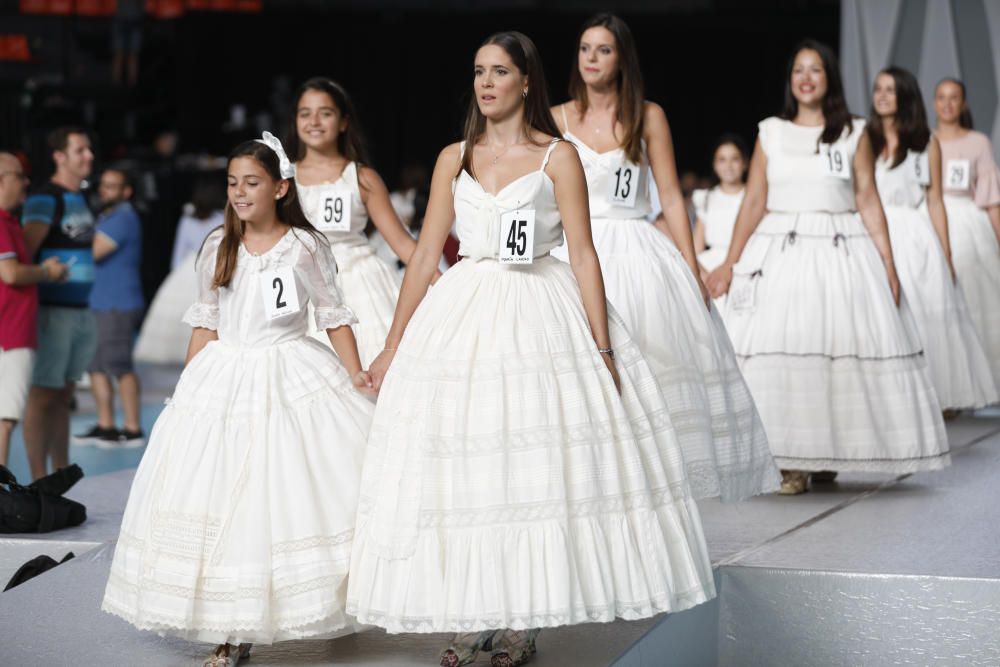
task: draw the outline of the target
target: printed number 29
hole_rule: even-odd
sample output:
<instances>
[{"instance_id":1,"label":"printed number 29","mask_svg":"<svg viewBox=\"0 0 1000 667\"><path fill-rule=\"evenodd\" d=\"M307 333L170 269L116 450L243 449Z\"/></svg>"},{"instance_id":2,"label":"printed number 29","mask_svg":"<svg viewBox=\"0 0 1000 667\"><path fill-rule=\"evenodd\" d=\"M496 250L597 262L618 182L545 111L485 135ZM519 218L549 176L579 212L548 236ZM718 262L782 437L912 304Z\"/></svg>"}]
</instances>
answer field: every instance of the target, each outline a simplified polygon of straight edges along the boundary
<instances>
[{"instance_id":1,"label":"printed number 29","mask_svg":"<svg viewBox=\"0 0 1000 667\"><path fill-rule=\"evenodd\" d=\"M527 220L515 220L511 226L506 242L506 246L514 256L522 256L526 253L527 234L526 232Z\"/></svg>"},{"instance_id":2,"label":"printed number 29","mask_svg":"<svg viewBox=\"0 0 1000 667\"><path fill-rule=\"evenodd\" d=\"M287 306L287 302L282 300L283 292L283 283L281 278L275 277L272 282L272 287L277 290L277 293L275 307L277 311Z\"/></svg>"}]
</instances>

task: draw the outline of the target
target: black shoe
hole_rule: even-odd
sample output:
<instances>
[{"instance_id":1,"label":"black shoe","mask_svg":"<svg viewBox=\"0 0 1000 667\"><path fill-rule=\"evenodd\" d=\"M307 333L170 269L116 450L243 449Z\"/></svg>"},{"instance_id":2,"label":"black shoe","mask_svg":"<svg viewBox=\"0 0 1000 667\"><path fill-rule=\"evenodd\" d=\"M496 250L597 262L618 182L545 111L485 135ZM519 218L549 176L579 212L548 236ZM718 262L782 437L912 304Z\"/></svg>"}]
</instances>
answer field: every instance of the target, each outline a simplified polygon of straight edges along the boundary
<instances>
[{"instance_id":1,"label":"black shoe","mask_svg":"<svg viewBox=\"0 0 1000 667\"><path fill-rule=\"evenodd\" d=\"M117 429L113 427L107 429L95 424L93 427L84 433L73 435L72 440L73 444L84 446L95 445L102 441L110 439L117 440L119 433Z\"/></svg>"},{"instance_id":2,"label":"black shoe","mask_svg":"<svg viewBox=\"0 0 1000 667\"><path fill-rule=\"evenodd\" d=\"M121 430L116 430L113 437L105 439L100 439L95 443L99 448L106 449L133 448L137 448L145 445L145 438L144 434L141 430L133 431L123 429Z\"/></svg>"}]
</instances>

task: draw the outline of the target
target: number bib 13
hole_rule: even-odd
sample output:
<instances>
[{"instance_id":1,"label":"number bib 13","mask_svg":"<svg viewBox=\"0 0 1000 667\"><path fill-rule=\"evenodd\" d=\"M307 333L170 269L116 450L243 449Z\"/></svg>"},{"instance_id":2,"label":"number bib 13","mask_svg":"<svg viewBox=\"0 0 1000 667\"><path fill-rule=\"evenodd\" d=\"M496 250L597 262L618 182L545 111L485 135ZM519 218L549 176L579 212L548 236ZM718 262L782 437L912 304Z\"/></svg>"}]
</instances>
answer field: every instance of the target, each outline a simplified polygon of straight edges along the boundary
<instances>
[{"instance_id":1,"label":"number bib 13","mask_svg":"<svg viewBox=\"0 0 1000 667\"><path fill-rule=\"evenodd\" d=\"M958 189L965 190L969 188L971 167L970 160L966 159L953 159L947 161L945 167L945 188L950 189Z\"/></svg>"},{"instance_id":2,"label":"number bib 13","mask_svg":"<svg viewBox=\"0 0 1000 667\"><path fill-rule=\"evenodd\" d=\"M341 232L349 232L351 228L351 211L352 199L349 191L333 186L320 189L320 196L314 222L314 226L320 231Z\"/></svg>"},{"instance_id":3,"label":"number bib 13","mask_svg":"<svg viewBox=\"0 0 1000 667\"><path fill-rule=\"evenodd\" d=\"M825 174L844 180L850 180L851 176L851 166L846 148L841 142L826 146L823 152Z\"/></svg>"},{"instance_id":4,"label":"number bib 13","mask_svg":"<svg viewBox=\"0 0 1000 667\"><path fill-rule=\"evenodd\" d=\"M912 153L912 174L915 179L920 185L927 186L930 184L930 176L928 155L927 152Z\"/></svg>"},{"instance_id":5,"label":"number bib 13","mask_svg":"<svg viewBox=\"0 0 1000 667\"><path fill-rule=\"evenodd\" d=\"M274 270L265 271L260 274L261 288L267 319L272 320L280 317L298 312L300 308L294 274L292 267L281 267Z\"/></svg>"},{"instance_id":6,"label":"number bib 13","mask_svg":"<svg viewBox=\"0 0 1000 667\"><path fill-rule=\"evenodd\" d=\"M626 160L611 174L610 185L610 198L613 203L629 208L634 208L635 204L639 178L639 166Z\"/></svg>"},{"instance_id":7,"label":"number bib 13","mask_svg":"<svg viewBox=\"0 0 1000 667\"><path fill-rule=\"evenodd\" d=\"M498 259L501 264L532 264L533 258L535 223L535 209L527 209L508 212L501 215L500 226L500 238Z\"/></svg>"}]
</instances>

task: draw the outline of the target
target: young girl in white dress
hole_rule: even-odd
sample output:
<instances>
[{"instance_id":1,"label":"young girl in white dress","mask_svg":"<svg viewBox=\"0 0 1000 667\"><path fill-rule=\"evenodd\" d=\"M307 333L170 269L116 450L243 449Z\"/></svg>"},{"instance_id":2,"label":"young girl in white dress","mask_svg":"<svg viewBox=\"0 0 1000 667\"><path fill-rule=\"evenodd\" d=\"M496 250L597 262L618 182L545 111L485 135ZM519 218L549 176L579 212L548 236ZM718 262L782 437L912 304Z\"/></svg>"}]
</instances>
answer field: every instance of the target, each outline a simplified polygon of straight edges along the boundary
<instances>
[{"instance_id":1,"label":"young girl in white dress","mask_svg":"<svg viewBox=\"0 0 1000 667\"><path fill-rule=\"evenodd\" d=\"M696 498L720 496L727 502L778 489L779 477L753 400L740 372L726 330L716 310L706 304L708 297L701 282L689 224L676 174L670 130L662 108L644 99L641 73L631 32L622 19L610 14L598 14L585 23L578 41L578 57L570 79L571 101L554 108L553 115L565 138L577 145L587 177L593 240L600 261L609 300L652 367L671 412L671 417L683 450L687 474ZM650 209L647 180L650 171L656 179L665 214L661 232L645 219ZM564 261L568 256L564 249L553 253Z\"/></svg>"},{"instance_id":2,"label":"young girl in white dress","mask_svg":"<svg viewBox=\"0 0 1000 667\"><path fill-rule=\"evenodd\" d=\"M560 141L549 111L544 75L534 43L518 32L492 35L475 54L474 97L468 112L464 142L443 149L435 168L423 230L407 271L386 347L370 368L380 394L367 450L348 594L348 613L393 632L464 632L442 656L442 665L453 667L474 661L481 648L492 648L495 667L523 664L534 653L535 628L639 618L698 605L714 596L714 585L697 509L691 495L667 405L643 356L605 300L600 266L591 241L585 176L573 145ZM454 219L464 258L427 291ZM548 252L562 242L564 229L570 248L571 266L552 258Z\"/></svg>"},{"instance_id":3,"label":"young girl in white dress","mask_svg":"<svg viewBox=\"0 0 1000 667\"><path fill-rule=\"evenodd\" d=\"M394 310L400 284L396 271L376 255L364 232L369 217L392 250L406 263L417 245L393 209L386 186L375 170L368 165L361 126L351 98L340 85L326 78L318 77L306 81L298 90L293 125L287 142L290 156L296 163L295 181L302 208L311 223L327 237L338 265L338 280L346 302L359 319L354 328L362 363L367 367L382 348ZM327 339L323 331L313 329L312 335L323 342Z\"/></svg>"},{"instance_id":4,"label":"young girl in white dress","mask_svg":"<svg viewBox=\"0 0 1000 667\"><path fill-rule=\"evenodd\" d=\"M953 79L945 79L938 84L935 93L935 109L938 121L935 133L941 145L944 187L944 201L949 223L949 235L955 271L967 301L972 318L988 359L995 383L1000 386L1000 271L1000 172L995 161L991 141L985 134L973 130L972 116L968 108L964 83Z\"/></svg>"},{"instance_id":5,"label":"young girl in white dress","mask_svg":"<svg viewBox=\"0 0 1000 667\"><path fill-rule=\"evenodd\" d=\"M248 653L249 644L327 635L354 627L343 611L363 453L374 407L359 391L373 392L368 374L361 367L351 326L356 321L335 284L335 263L325 239L314 230L300 210L291 180L292 168L277 139L265 132L265 141L240 144L230 156L225 226L208 236L198 259L199 296L184 318L193 328L187 362L173 396L155 424L130 492L102 608L145 630L219 645L204 664L214 667L230 666ZM314 306L316 327L325 330L336 353L307 336L307 303Z\"/></svg>"},{"instance_id":6,"label":"young girl in white dress","mask_svg":"<svg viewBox=\"0 0 1000 667\"><path fill-rule=\"evenodd\" d=\"M698 189L693 192L692 199L696 214L694 234L694 246L700 266L707 271L713 270L725 259L737 215L744 196L748 153L743 140L736 135L726 134L718 139L712 152L712 167L719 184L709 189Z\"/></svg>"},{"instance_id":7,"label":"young girl in white dress","mask_svg":"<svg viewBox=\"0 0 1000 667\"><path fill-rule=\"evenodd\" d=\"M792 53L787 72L784 112L760 123L745 196L725 262L708 276L715 297L728 292L726 323L744 373L757 402L775 459L783 469L782 494L798 494L807 490L810 472L823 472L812 481L830 480L837 471L855 470L897 473L938 469L950 463L941 412L909 312L899 310L900 290L884 216L874 181L874 156L861 119L852 119L846 108L837 60L829 47L807 39Z\"/></svg>"},{"instance_id":8,"label":"young girl in white dress","mask_svg":"<svg viewBox=\"0 0 1000 667\"><path fill-rule=\"evenodd\" d=\"M975 330L961 288L956 286L948 233L949 224L942 197L941 149L938 140L930 134L918 81L911 73L891 66L878 74L874 86L872 107L866 128L876 157L876 182L887 220L894 258L902 289L906 295L915 319L930 373L942 408L952 411L980 407L996 402L998 398L989 363Z\"/></svg>"}]
</instances>

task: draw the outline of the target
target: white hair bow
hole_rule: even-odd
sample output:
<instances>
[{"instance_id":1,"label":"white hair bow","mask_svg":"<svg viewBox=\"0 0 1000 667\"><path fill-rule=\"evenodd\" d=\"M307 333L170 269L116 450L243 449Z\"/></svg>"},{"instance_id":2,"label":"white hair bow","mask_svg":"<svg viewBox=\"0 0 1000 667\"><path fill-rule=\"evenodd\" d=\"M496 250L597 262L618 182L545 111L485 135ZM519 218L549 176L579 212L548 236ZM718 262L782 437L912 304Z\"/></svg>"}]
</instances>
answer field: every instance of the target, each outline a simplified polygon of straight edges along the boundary
<instances>
[{"instance_id":1,"label":"white hair bow","mask_svg":"<svg viewBox=\"0 0 1000 667\"><path fill-rule=\"evenodd\" d=\"M279 159L279 168L280 174L283 179L289 179L294 178L296 173L294 164L290 161L279 139L268 131L264 131L261 139L254 140L269 147L275 152Z\"/></svg>"}]
</instances>

